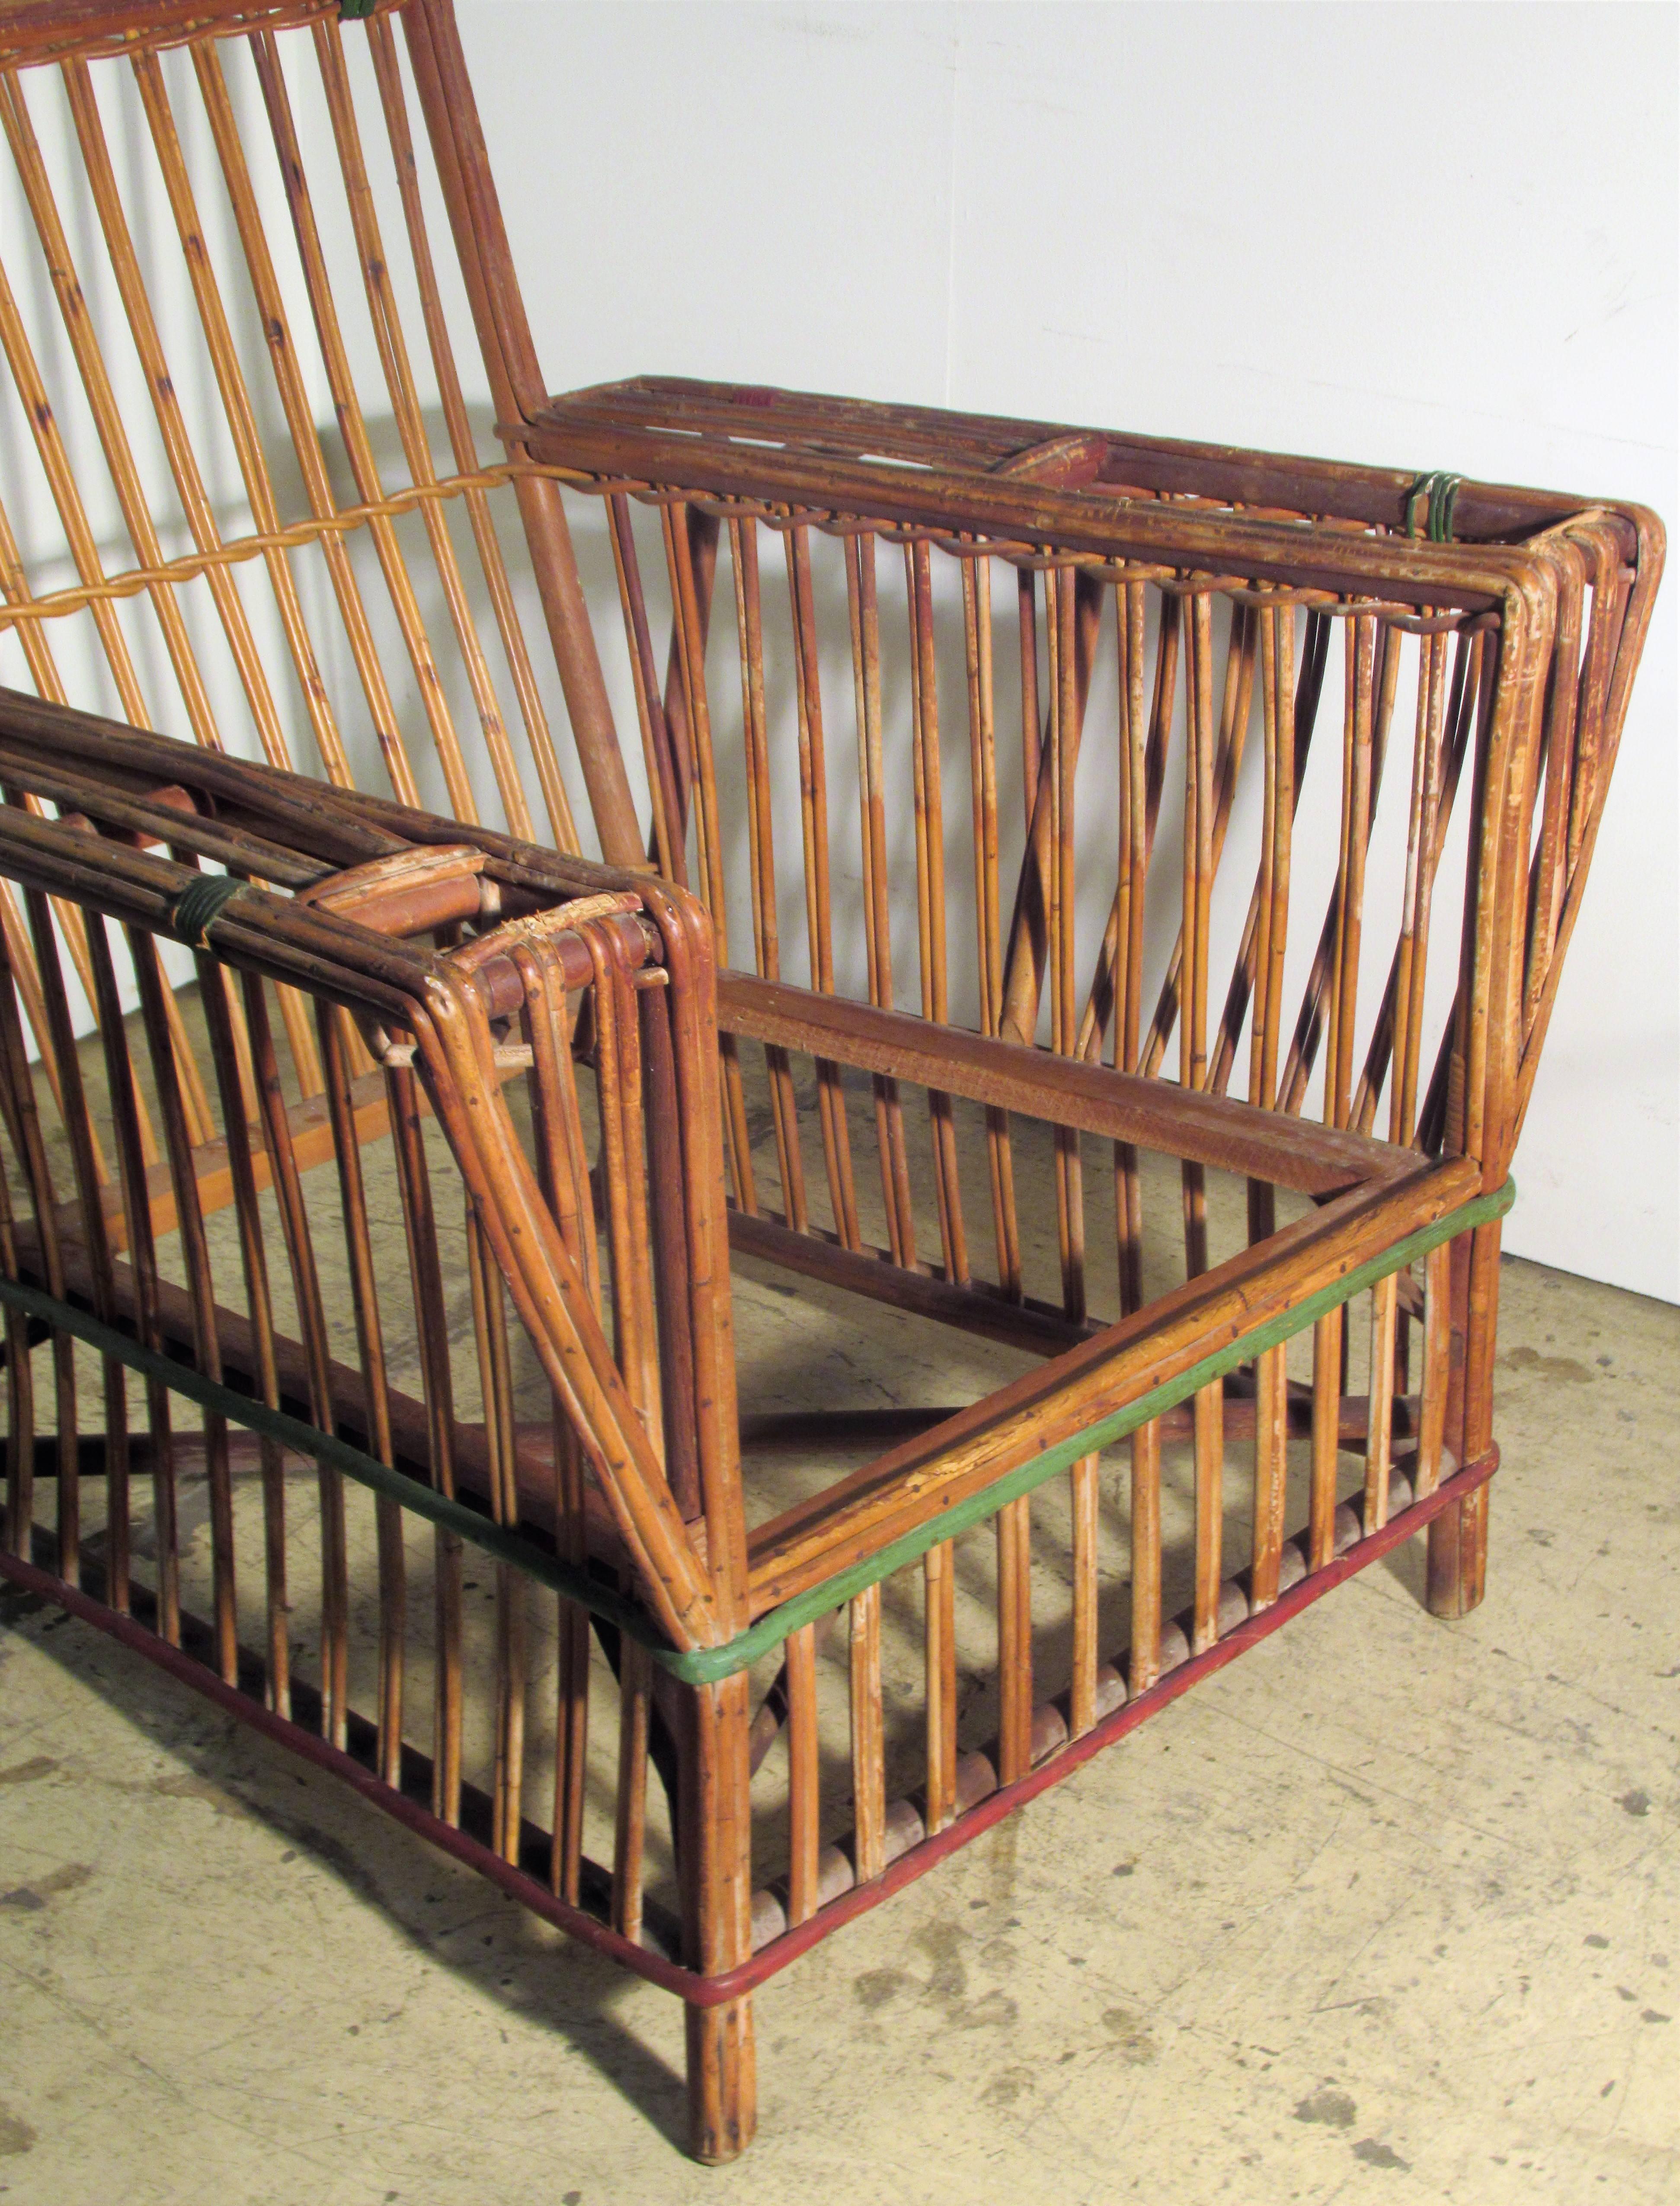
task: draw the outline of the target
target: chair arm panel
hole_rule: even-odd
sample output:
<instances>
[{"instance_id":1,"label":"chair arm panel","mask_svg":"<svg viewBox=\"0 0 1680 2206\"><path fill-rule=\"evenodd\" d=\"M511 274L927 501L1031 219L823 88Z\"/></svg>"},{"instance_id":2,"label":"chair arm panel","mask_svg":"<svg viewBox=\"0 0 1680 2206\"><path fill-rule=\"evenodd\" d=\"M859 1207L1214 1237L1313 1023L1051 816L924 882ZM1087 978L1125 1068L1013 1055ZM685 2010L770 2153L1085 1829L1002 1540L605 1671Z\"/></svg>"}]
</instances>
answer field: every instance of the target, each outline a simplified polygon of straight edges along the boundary
<instances>
[{"instance_id":1,"label":"chair arm panel","mask_svg":"<svg viewBox=\"0 0 1680 2206\"><path fill-rule=\"evenodd\" d=\"M1413 1234L1437 1224L1477 1195L1481 1174L1469 1159L1420 1166L1403 1181L1355 1191L1179 1289L761 1526L749 1535L753 1613L762 1614L938 1519L962 1502L1034 1459L1081 1456L1105 1444L1103 1428L1147 1395L1185 1376L1208 1357L1275 1324L1288 1336L1291 1313Z\"/></svg>"}]
</instances>

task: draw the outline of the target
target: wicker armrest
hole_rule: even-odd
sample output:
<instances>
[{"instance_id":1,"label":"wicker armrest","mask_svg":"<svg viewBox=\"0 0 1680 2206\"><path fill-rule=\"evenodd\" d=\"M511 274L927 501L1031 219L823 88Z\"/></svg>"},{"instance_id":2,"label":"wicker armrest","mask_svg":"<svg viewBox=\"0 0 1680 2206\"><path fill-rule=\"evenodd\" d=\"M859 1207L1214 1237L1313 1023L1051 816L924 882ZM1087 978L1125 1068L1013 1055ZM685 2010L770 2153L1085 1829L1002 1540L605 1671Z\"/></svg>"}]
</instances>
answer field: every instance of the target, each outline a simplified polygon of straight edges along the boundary
<instances>
[{"instance_id":1,"label":"wicker armrest","mask_svg":"<svg viewBox=\"0 0 1680 2206\"><path fill-rule=\"evenodd\" d=\"M676 378L644 376L554 396L507 435L527 442L535 458L566 457L607 473L635 474L650 460L653 480L773 494L793 482L857 485L859 468L897 486L905 474L919 474L928 494L950 490L973 502L988 477L999 490L1045 490L1098 500L1171 501L1180 513L1200 510L1295 522L1306 519L1401 535L1428 517L1416 473L1016 419ZM1509 542L1565 521L1586 503L1576 496L1508 486L1457 482L1452 500L1453 534L1461 543Z\"/></svg>"},{"instance_id":2,"label":"wicker armrest","mask_svg":"<svg viewBox=\"0 0 1680 2206\"><path fill-rule=\"evenodd\" d=\"M1503 914L1477 954L1498 959L1474 992L1477 1026L1495 1003L1512 1036L1513 1063L1494 1065L1471 1034L1457 1074L1439 1066L1421 1129L1426 1148L1443 1145L1453 1079L1464 1106L1446 1143L1480 1154L1493 1183L1503 1178L1525 1108L1664 559L1662 526L1647 510L1540 492L1065 426L673 379L640 378L531 403L500 431L515 458L614 504L622 586L638 594L625 498L686 507L692 531L754 520L774 529L867 532L1080 574L1083 610L1074 617L1076 722L1095 632L1086 633L1103 584L1134 584L1337 618L1359 615L1428 634L1484 623L1498 636L1496 736L1480 758L1479 892ZM1049 808L1034 820L1017 925L1007 946L1002 1032L1024 1040L1041 991ZM1538 833L1530 845L1516 823L1544 780ZM697 535L689 560L711 558Z\"/></svg>"},{"instance_id":3,"label":"wicker armrest","mask_svg":"<svg viewBox=\"0 0 1680 2206\"><path fill-rule=\"evenodd\" d=\"M1464 1211L1476 1202L1480 1172L1468 1159L1432 1166L1420 1162L1404 1179L1356 1190L1204 1274L760 1526L748 1539L753 1613L760 1615L864 1565L882 1577L958 1527L957 1510L973 1499L988 1514L1006 1497L1002 1482L1024 1474L1024 1490L1117 1440L1230 1368L1314 1323L1319 1297L1333 1305L1419 1255L1423 1242L1463 1230ZM1502 1194L1480 1199L1505 1207Z\"/></svg>"}]
</instances>

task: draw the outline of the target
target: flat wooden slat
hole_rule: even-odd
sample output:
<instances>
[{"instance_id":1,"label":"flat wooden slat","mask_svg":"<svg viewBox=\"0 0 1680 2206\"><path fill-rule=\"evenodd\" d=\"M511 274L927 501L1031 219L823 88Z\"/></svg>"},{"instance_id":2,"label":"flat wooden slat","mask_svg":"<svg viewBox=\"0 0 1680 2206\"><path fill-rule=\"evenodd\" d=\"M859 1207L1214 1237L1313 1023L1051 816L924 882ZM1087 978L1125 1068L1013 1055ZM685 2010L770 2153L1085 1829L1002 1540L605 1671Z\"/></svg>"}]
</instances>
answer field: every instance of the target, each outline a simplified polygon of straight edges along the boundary
<instances>
[{"instance_id":1,"label":"flat wooden slat","mask_svg":"<svg viewBox=\"0 0 1680 2206\"><path fill-rule=\"evenodd\" d=\"M1344 1313L1339 1307L1316 1321L1314 1337L1313 1410L1308 1565L1314 1570L1326 1566L1334 1557L1334 1519L1337 1505L1338 1421Z\"/></svg>"},{"instance_id":2,"label":"flat wooden slat","mask_svg":"<svg viewBox=\"0 0 1680 2206\"><path fill-rule=\"evenodd\" d=\"M874 538L866 534L846 538L844 552L858 760L865 949L870 1002L890 1011L893 1002L893 976L886 834L886 802L882 749L880 648ZM879 1075L874 1082L876 1128L884 1204L893 1261L905 1267L915 1263L915 1231L897 1081Z\"/></svg>"},{"instance_id":3,"label":"flat wooden slat","mask_svg":"<svg viewBox=\"0 0 1680 2206\"><path fill-rule=\"evenodd\" d=\"M1223 1511L1223 1471L1225 1424L1224 1411L1224 1386L1222 1380L1198 1392L1193 1404L1195 1507L1192 1653L1200 1653L1218 1637L1219 1595L1222 1580Z\"/></svg>"},{"instance_id":4,"label":"flat wooden slat","mask_svg":"<svg viewBox=\"0 0 1680 2206\"><path fill-rule=\"evenodd\" d=\"M905 558L910 632L913 790L919 934L919 973L923 1017L942 1025L948 1017L947 923L942 771L930 554L925 543L906 546ZM956 1131L949 1094L932 1088L928 1095L936 1194L946 1277L960 1284L968 1277L967 1239L958 1171Z\"/></svg>"},{"instance_id":5,"label":"flat wooden slat","mask_svg":"<svg viewBox=\"0 0 1680 2206\"><path fill-rule=\"evenodd\" d=\"M1099 1457L1081 1457L1070 1471L1073 1573L1069 1729L1071 1737L1081 1737L1095 1723L1099 1622Z\"/></svg>"},{"instance_id":6,"label":"flat wooden slat","mask_svg":"<svg viewBox=\"0 0 1680 2206\"><path fill-rule=\"evenodd\" d=\"M1423 1354L1415 1483L1415 1496L1421 1499L1439 1484L1450 1375L1451 1341L1451 1243L1443 1243L1426 1258L1426 1298Z\"/></svg>"},{"instance_id":7,"label":"flat wooden slat","mask_svg":"<svg viewBox=\"0 0 1680 2206\"><path fill-rule=\"evenodd\" d=\"M834 987L826 758L817 629L810 564L808 530L794 528L784 537L796 675L795 694L809 971L813 990L831 994ZM851 1147L839 1067L819 1058L816 1069L821 1136L835 1231L848 1249L861 1246Z\"/></svg>"},{"instance_id":8,"label":"flat wooden slat","mask_svg":"<svg viewBox=\"0 0 1680 2206\"><path fill-rule=\"evenodd\" d=\"M1033 1671L1031 1600L1031 1501L1024 1495L999 1509L995 1522L998 1564L997 1610L999 1707L999 1779L1010 1783L1030 1768L1032 1757Z\"/></svg>"},{"instance_id":9,"label":"flat wooden slat","mask_svg":"<svg viewBox=\"0 0 1680 2206\"><path fill-rule=\"evenodd\" d=\"M1395 1380L1397 1281L1393 1275L1375 1285L1371 1294L1369 1416L1367 1442L1363 1519L1367 1533L1379 1529L1387 1522L1392 1452L1391 1416Z\"/></svg>"},{"instance_id":10,"label":"flat wooden slat","mask_svg":"<svg viewBox=\"0 0 1680 2206\"><path fill-rule=\"evenodd\" d=\"M83 1087L57 938L47 897L30 890L24 897L49 1036L61 1070L62 1101L84 1230L90 1237L96 1301L110 1305L112 1297L109 1243L100 1231L99 1198ZM58 1478L54 1524L57 1572L73 1584L80 1579L80 1497L76 1466L79 1414L73 1344L69 1335L55 1331L52 1344ZM21 1091L33 1088L22 1057L19 1057L11 1116L22 1121L22 1140L14 1139L38 1203L51 1200L51 1179L31 1095L24 1104ZM216 1543L218 1651L225 1654L229 1633L230 1558L224 1541ZM203 1326L203 1279L196 1266L193 1273L195 1321ZM171 1100L179 1100L172 1058L169 1065Z\"/></svg>"},{"instance_id":11,"label":"flat wooden slat","mask_svg":"<svg viewBox=\"0 0 1680 2206\"><path fill-rule=\"evenodd\" d=\"M1207 938L1215 856L1212 810L1212 605L1207 593L1199 591L1187 601L1185 632L1187 705L1181 978L1178 990L1179 1082L1186 1092L1201 1091L1206 1084L1206 1005ZM1182 1170L1186 1273L1194 1277L1207 1268L1207 1242L1205 1177L1201 1160L1185 1160Z\"/></svg>"},{"instance_id":12,"label":"flat wooden slat","mask_svg":"<svg viewBox=\"0 0 1680 2206\"><path fill-rule=\"evenodd\" d=\"M260 1367L257 1377L260 1398L271 1409L281 1406L271 1303L247 1112L246 1084L240 1076L229 998L233 977L209 959L200 959L200 993L215 1064L231 1174L249 1321ZM259 1446L264 1505L265 1595L267 1627L265 1695L267 1705L283 1714L289 1712L289 1651L283 1458L279 1445L265 1436ZM398 1768L397 1759L387 1750L381 1774ZM382 1690L382 1717L387 1713Z\"/></svg>"},{"instance_id":13,"label":"flat wooden slat","mask_svg":"<svg viewBox=\"0 0 1680 2206\"><path fill-rule=\"evenodd\" d=\"M876 1584L855 1596L849 1605L849 1690L856 1881L862 1883L879 1875L885 1868L885 1810L880 1634L880 1588Z\"/></svg>"},{"instance_id":14,"label":"flat wooden slat","mask_svg":"<svg viewBox=\"0 0 1680 2206\"><path fill-rule=\"evenodd\" d=\"M706 632L710 586L684 510L665 505L661 516L673 606L673 631L686 727L692 747L693 830L696 851L696 887L711 917L716 957L721 963L728 956L728 914L723 853L724 822L720 820L706 664ZM737 1203L750 1214L758 1208L744 1091L734 1038L719 1036L719 1053L726 1153Z\"/></svg>"},{"instance_id":15,"label":"flat wooden slat","mask_svg":"<svg viewBox=\"0 0 1680 2206\"><path fill-rule=\"evenodd\" d=\"M1154 1683L1159 1672L1161 1627L1160 1441L1159 1426L1153 1422L1140 1427L1131 1438L1131 1557L1130 1633L1128 1684L1129 1696L1135 1698Z\"/></svg>"},{"instance_id":16,"label":"flat wooden slat","mask_svg":"<svg viewBox=\"0 0 1680 2206\"><path fill-rule=\"evenodd\" d=\"M1180 506L1090 496L1040 485L836 458L814 468L808 456L762 448L758 418L752 420L753 441L703 440L604 423L557 400L524 424L528 450L540 461L606 477L681 486L695 495L743 495L950 530L971 531L1026 546L1045 543L1120 557L1170 557L1191 566L1213 564L1256 578L1332 591L1378 585L1406 605L1448 603L1475 612L1498 604L1498 575L1461 548L1416 546L1400 575L1379 540L1349 532L1314 532L1310 539L1225 516L1202 522ZM1572 508L1563 499L1551 516L1563 519Z\"/></svg>"},{"instance_id":17,"label":"flat wooden slat","mask_svg":"<svg viewBox=\"0 0 1680 2206\"><path fill-rule=\"evenodd\" d=\"M946 1827L957 1812L957 1701L953 1551L950 1541L930 1547L923 1559L925 1606L925 1670L926 1741L926 1824L930 1833Z\"/></svg>"},{"instance_id":18,"label":"flat wooden slat","mask_svg":"<svg viewBox=\"0 0 1680 2206\"><path fill-rule=\"evenodd\" d=\"M820 1842L820 1763L816 1697L815 1623L796 1628L786 1642L789 1806L789 1857L788 1920L791 1925L805 1922L818 1905L818 1862Z\"/></svg>"},{"instance_id":19,"label":"flat wooden slat","mask_svg":"<svg viewBox=\"0 0 1680 2206\"><path fill-rule=\"evenodd\" d=\"M777 905L771 756L766 716L764 647L757 522L730 523L741 667L753 936L758 971L772 981L780 974L780 927ZM786 1052L769 1045L766 1055L783 1209L795 1230L805 1230L807 1212L796 1101Z\"/></svg>"},{"instance_id":20,"label":"flat wooden slat","mask_svg":"<svg viewBox=\"0 0 1680 2206\"><path fill-rule=\"evenodd\" d=\"M828 1058L883 1076L935 1087L1029 1116L1322 1195L1410 1169L1415 1153L1307 1121L1287 1122L1224 1097L1187 1092L1170 1084L992 1038L844 999L829 997L731 970L718 975L718 1019L730 1032Z\"/></svg>"},{"instance_id":21,"label":"flat wooden slat","mask_svg":"<svg viewBox=\"0 0 1680 2206\"><path fill-rule=\"evenodd\" d=\"M1052 1355L1093 1335L1100 1328L1093 1319L1075 1326L1058 1309L1036 1301L1015 1302L985 1281L972 1281L965 1287L953 1286L930 1270L899 1264L891 1250L843 1249L819 1232L798 1233L775 1219L747 1215L737 1210L729 1214L730 1247L922 1316L1042 1355Z\"/></svg>"},{"instance_id":22,"label":"flat wooden slat","mask_svg":"<svg viewBox=\"0 0 1680 2206\"><path fill-rule=\"evenodd\" d=\"M976 955L982 1032L996 1037L1000 1022L1003 987L998 873L998 827L990 560L966 559L962 563L966 671L968 678L973 850L978 938ZM1007 1113L989 1108L986 1124L988 1168L992 1195L998 1282L1007 1295L1018 1297L1021 1289L1019 1231Z\"/></svg>"},{"instance_id":23,"label":"flat wooden slat","mask_svg":"<svg viewBox=\"0 0 1680 2206\"><path fill-rule=\"evenodd\" d=\"M1080 474L1067 499L1111 482L1238 504L1347 519L1397 531L1407 527L1406 502L1417 480L1412 473L1008 417L667 376L640 376L550 398L545 417L558 424L677 425L702 435L689 438L688 463L701 456L709 468L731 458L746 468L780 460L780 453L724 446L724 439L782 440L809 466L811 455L884 455L961 471L962 488L974 490L982 470L997 484L1044 479L1032 468L1022 479L1018 467L1047 448L1100 450L1099 481ZM1464 482L1459 489L1454 514L1461 531L1479 537L1512 529L1526 532L1563 520L1579 502L1560 494Z\"/></svg>"},{"instance_id":24,"label":"flat wooden slat","mask_svg":"<svg viewBox=\"0 0 1680 2206\"><path fill-rule=\"evenodd\" d=\"M631 1940L640 1937L643 1912L648 1745L652 1666L648 1650L626 1637L620 1644L620 1731L616 1800L611 1905L612 1926Z\"/></svg>"},{"instance_id":25,"label":"flat wooden slat","mask_svg":"<svg viewBox=\"0 0 1680 2206\"><path fill-rule=\"evenodd\" d=\"M1253 1554L1249 1594L1251 1613L1258 1613L1274 1603L1278 1595L1287 1485L1287 1442L1288 1432L1285 1350L1281 1344L1264 1352L1256 1362L1256 1416L1254 1447Z\"/></svg>"}]
</instances>

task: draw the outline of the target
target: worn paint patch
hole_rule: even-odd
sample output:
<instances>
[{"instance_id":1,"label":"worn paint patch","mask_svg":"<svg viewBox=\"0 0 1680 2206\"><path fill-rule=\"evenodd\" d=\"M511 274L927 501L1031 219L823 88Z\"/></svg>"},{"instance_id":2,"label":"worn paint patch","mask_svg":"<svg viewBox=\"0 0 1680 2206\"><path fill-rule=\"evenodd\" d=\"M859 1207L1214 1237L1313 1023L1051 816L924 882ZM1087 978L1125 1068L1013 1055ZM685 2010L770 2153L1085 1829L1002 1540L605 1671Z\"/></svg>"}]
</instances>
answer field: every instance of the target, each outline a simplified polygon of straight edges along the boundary
<instances>
[{"instance_id":1,"label":"worn paint patch","mask_svg":"<svg viewBox=\"0 0 1680 2206\"><path fill-rule=\"evenodd\" d=\"M1595 1374L1590 1367L1572 1357L1545 1355L1526 1344L1513 1348L1498 1359L1502 1365L1510 1370L1526 1370L1544 1380L1580 1383L1591 1380Z\"/></svg>"},{"instance_id":2,"label":"worn paint patch","mask_svg":"<svg viewBox=\"0 0 1680 2206\"><path fill-rule=\"evenodd\" d=\"M1317 2123L1343 2128L1352 2126L1357 2113L1356 2101L1344 2090L1326 2087L1299 2101L1294 2110L1295 2120L1307 2123Z\"/></svg>"},{"instance_id":3,"label":"worn paint patch","mask_svg":"<svg viewBox=\"0 0 1680 2206\"><path fill-rule=\"evenodd\" d=\"M152 1780L150 1790L163 1797L200 1801L210 1806L218 1816L247 1818L252 1812L244 1802L211 1779L191 1773L184 1773Z\"/></svg>"},{"instance_id":4,"label":"worn paint patch","mask_svg":"<svg viewBox=\"0 0 1680 2206\"><path fill-rule=\"evenodd\" d=\"M3 2107L0 2105L0 2156L18 2155L28 2152L37 2142L37 2134L31 2126Z\"/></svg>"},{"instance_id":5,"label":"worn paint patch","mask_svg":"<svg viewBox=\"0 0 1680 2206\"><path fill-rule=\"evenodd\" d=\"M1410 2163L1394 2152L1390 2147L1370 2137L1357 2142L1352 2148L1355 2157L1367 2165L1374 2167L1402 2171L1409 2171Z\"/></svg>"},{"instance_id":6,"label":"worn paint patch","mask_svg":"<svg viewBox=\"0 0 1680 2206\"><path fill-rule=\"evenodd\" d=\"M0 1770L0 1786L27 1784L40 1780L56 1770L59 1765L52 1757L37 1756L19 1764Z\"/></svg>"},{"instance_id":7,"label":"worn paint patch","mask_svg":"<svg viewBox=\"0 0 1680 2206\"><path fill-rule=\"evenodd\" d=\"M1102 2018L1105 2028L1110 2032L1113 2049L1128 2065L1142 2066L1159 2059L1160 2048L1142 2017L1124 2007L1115 2007L1105 2011Z\"/></svg>"},{"instance_id":8,"label":"worn paint patch","mask_svg":"<svg viewBox=\"0 0 1680 2206\"><path fill-rule=\"evenodd\" d=\"M866 1971L855 1979L852 1987L855 1998L868 2011L874 2011L887 2004L903 1990L913 1988L914 1980L901 1971L891 1968Z\"/></svg>"},{"instance_id":9,"label":"worn paint patch","mask_svg":"<svg viewBox=\"0 0 1680 2206\"><path fill-rule=\"evenodd\" d=\"M979 2000L954 2006L948 2018L950 2026L962 2029L1007 2028L1016 2020L1019 2010L1017 2001L995 1988Z\"/></svg>"},{"instance_id":10,"label":"worn paint patch","mask_svg":"<svg viewBox=\"0 0 1680 2206\"><path fill-rule=\"evenodd\" d=\"M981 2094L982 2102L999 2108L1012 2106L1024 2095L1034 2089L1036 2073L1030 2066L1018 2066L1002 2072L992 2080Z\"/></svg>"},{"instance_id":11,"label":"worn paint patch","mask_svg":"<svg viewBox=\"0 0 1680 2206\"><path fill-rule=\"evenodd\" d=\"M932 1974L926 1988L927 1995L948 2003L962 2000L967 1992L968 1973L960 1953L967 1935L956 1925L937 1920L917 1929L914 1942L922 1949L932 1963Z\"/></svg>"},{"instance_id":12,"label":"worn paint patch","mask_svg":"<svg viewBox=\"0 0 1680 2206\"><path fill-rule=\"evenodd\" d=\"M20 1887L0 1895L0 1905L27 1912L39 1911L51 1898L78 1888L90 1881L93 1873L89 1864L72 1863L33 1881L32 1885Z\"/></svg>"}]
</instances>

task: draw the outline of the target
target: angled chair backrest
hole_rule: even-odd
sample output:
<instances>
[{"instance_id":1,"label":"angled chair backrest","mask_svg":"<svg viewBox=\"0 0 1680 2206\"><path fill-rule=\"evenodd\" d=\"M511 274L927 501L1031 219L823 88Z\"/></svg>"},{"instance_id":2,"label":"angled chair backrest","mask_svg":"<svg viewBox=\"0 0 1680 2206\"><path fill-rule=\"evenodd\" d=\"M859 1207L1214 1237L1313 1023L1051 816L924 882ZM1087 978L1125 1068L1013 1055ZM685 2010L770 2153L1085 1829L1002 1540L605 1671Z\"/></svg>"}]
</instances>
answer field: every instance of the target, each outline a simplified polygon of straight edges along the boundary
<instances>
[{"instance_id":1,"label":"angled chair backrest","mask_svg":"<svg viewBox=\"0 0 1680 2206\"><path fill-rule=\"evenodd\" d=\"M414 0L342 22L337 0L132 0L104 6L46 3L0 9L0 115L12 158L0 171L0 345L10 371L0 403L0 681L224 748L577 849L566 718L610 856L634 860L638 845L557 489L486 448L468 397L487 388L497 414L517 416L538 387L533 358L449 5Z\"/></svg>"},{"instance_id":2,"label":"angled chair backrest","mask_svg":"<svg viewBox=\"0 0 1680 2206\"><path fill-rule=\"evenodd\" d=\"M944 1284L967 1286L973 1267L947 1104L931 1085L931 1169L914 1171L887 1070L900 1034L838 1036L770 985L946 1023L1439 1152L1467 1149L1502 1180L1528 1100L1662 561L1651 516L1526 492L997 420L648 379L549 401L527 329L449 0L394 0L350 22L330 0L42 0L0 11L0 112L10 147L0 324L12 385L0 421L0 678L172 731L576 849L566 776L575 759L602 854L692 886L712 916L719 963L757 968L723 988L726 1148L742 1239L823 1268L884 1248L901 1272L929 1268L917 1186L933 1189ZM572 554L560 484L599 495L623 615L610 693ZM882 1228L861 1225L838 1066L877 1078ZM993 1143L994 1286L1013 1304L1024 1290L1004 1132ZM758 1189L738 1042L766 1047L776 1189ZM1075 1148L1063 1173L1063 1315L1086 1323ZM1142 1297L1135 1163L1119 1160L1121 1307ZM816 1057L824 1189L807 1168L789 1050ZM461 363L474 348L503 451L475 437ZM1188 1268L1208 1254L1194 1170L1185 1189ZM641 820L609 697L639 741ZM286 999L306 1089L316 1080L308 1031ZM1256 1184L1251 1230L1267 1231L1271 1197Z\"/></svg>"}]
</instances>

